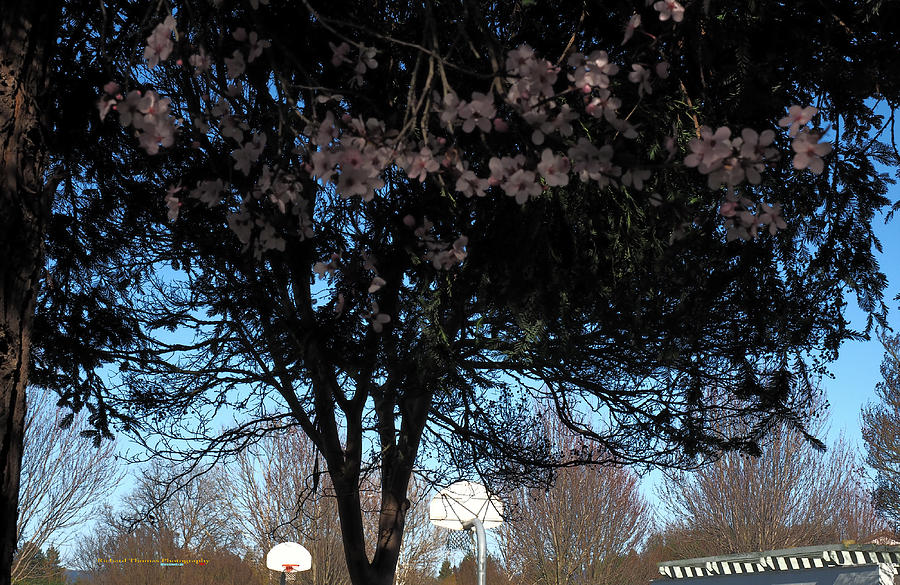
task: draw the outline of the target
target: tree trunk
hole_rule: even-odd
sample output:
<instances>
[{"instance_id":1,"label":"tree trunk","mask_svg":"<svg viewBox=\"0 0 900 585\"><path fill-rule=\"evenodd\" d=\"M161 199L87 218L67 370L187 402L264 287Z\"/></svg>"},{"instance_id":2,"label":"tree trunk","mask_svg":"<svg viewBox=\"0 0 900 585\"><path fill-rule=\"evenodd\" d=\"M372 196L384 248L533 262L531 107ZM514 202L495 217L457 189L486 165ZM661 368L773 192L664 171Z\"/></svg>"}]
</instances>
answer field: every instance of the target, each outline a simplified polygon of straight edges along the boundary
<instances>
[{"instance_id":1,"label":"tree trunk","mask_svg":"<svg viewBox=\"0 0 900 585\"><path fill-rule=\"evenodd\" d=\"M52 193L43 187L47 161L45 126L42 113L46 111L49 51L53 47L61 3L18 0L4 3L0 16L0 585L8 585L17 535L17 516L19 481L24 434L25 402L32 324L36 298L43 262L43 239L50 211Z\"/></svg>"}]
</instances>

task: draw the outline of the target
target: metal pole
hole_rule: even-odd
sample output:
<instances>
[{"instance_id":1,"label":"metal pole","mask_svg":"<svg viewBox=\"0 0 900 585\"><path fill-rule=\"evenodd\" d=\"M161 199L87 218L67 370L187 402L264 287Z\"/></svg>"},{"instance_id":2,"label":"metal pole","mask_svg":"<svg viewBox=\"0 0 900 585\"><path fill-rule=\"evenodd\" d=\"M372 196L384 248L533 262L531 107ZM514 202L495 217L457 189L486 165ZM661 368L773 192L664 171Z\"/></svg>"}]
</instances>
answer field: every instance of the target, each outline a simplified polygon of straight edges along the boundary
<instances>
[{"instance_id":1,"label":"metal pole","mask_svg":"<svg viewBox=\"0 0 900 585\"><path fill-rule=\"evenodd\" d=\"M480 519L476 518L464 524L464 528L469 530L474 526L476 533L476 540L477 550L476 559L477 585L485 585L486 581L486 536L484 527Z\"/></svg>"}]
</instances>

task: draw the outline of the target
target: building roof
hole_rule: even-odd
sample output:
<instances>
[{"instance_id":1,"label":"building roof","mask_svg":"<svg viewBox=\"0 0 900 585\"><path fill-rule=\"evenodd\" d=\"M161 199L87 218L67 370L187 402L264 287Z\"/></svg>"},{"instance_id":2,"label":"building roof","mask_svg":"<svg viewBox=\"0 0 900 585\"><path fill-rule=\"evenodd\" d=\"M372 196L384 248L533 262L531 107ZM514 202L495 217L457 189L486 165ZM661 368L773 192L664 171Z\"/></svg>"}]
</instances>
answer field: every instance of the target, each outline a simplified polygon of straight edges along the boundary
<instances>
[{"instance_id":1,"label":"building roof","mask_svg":"<svg viewBox=\"0 0 900 585\"><path fill-rule=\"evenodd\" d=\"M658 563L659 571L662 575L674 579L779 571L833 567L875 565L890 565L895 574L900 566L900 546L843 544L783 549L763 552L726 555Z\"/></svg>"}]
</instances>

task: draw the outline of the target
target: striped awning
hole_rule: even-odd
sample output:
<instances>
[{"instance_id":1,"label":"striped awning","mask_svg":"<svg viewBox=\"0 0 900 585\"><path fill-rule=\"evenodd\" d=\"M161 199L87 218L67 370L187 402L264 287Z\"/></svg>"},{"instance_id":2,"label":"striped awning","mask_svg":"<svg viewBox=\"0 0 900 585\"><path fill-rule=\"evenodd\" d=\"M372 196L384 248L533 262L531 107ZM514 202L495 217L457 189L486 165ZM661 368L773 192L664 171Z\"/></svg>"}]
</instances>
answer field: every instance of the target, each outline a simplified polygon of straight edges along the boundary
<instances>
[{"instance_id":1,"label":"striped awning","mask_svg":"<svg viewBox=\"0 0 900 585\"><path fill-rule=\"evenodd\" d=\"M675 579L765 572L809 569L842 566L885 565L890 566L895 573L900 567L900 547L875 545L833 545L779 550L759 553L728 555L659 563L659 572L664 576Z\"/></svg>"}]
</instances>

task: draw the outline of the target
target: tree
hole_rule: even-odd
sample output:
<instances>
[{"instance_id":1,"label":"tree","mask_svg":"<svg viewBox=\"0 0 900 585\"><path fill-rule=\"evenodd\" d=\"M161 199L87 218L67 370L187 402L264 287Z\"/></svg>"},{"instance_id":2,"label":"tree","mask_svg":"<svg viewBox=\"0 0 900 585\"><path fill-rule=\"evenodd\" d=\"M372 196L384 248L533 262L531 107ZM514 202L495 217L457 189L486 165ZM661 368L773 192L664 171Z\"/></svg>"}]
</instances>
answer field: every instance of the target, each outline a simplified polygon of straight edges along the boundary
<instances>
[{"instance_id":1,"label":"tree","mask_svg":"<svg viewBox=\"0 0 900 585\"><path fill-rule=\"evenodd\" d=\"M459 585L477 582L477 567L475 555L471 552L464 556L456 567L453 567L450 574L437 582L441 585ZM491 555L486 555L486 572L485 577L486 585L508 585L510 582L497 559Z\"/></svg>"},{"instance_id":2,"label":"tree","mask_svg":"<svg viewBox=\"0 0 900 585\"><path fill-rule=\"evenodd\" d=\"M220 467L211 470L173 494L164 503L160 503L165 480L173 471L158 462L145 471L134 491L126 497L122 509L115 512L109 507L105 510L97 527L91 535L82 537L78 550L78 565L90 575L89 582L101 585L130 585L142 583L158 583L216 585L246 585L267 583L260 576L253 561L242 557L245 548L242 536L228 505L227 478ZM140 512L157 502L152 517L142 517ZM183 566L163 566L160 562L167 559L173 562L184 561Z\"/></svg>"},{"instance_id":3,"label":"tree","mask_svg":"<svg viewBox=\"0 0 900 585\"><path fill-rule=\"evenodd\" d=\"M668 504L671 520L667 529L673 531L669 554L677 558L686 558L770 550L839 542L846 539L861 540L884 529L884 524L877 517L868 492L862 484L863 472L856 456L846 443L839 442L827 453L817 450L791 428L780 428L769 438L759 458L738 454L727 454L717 461L694 472L675 475L661 488L661 499ZM818 431L824 431L824 418L819 418Z\"/></svg>"},{"instance_id":4,"label":"tree","mask_svg":"<svg viewBox=\"0 0 900 585\"><path fill-rule=\"evenodd\" d=\"M604 585L643 582L633 578L639 574L633 553L651 533L653 526L652 510L640 492L639 480L635 474L626 468L608 466L565 468L557 471L551 489L521 488L509 496L507 504L512 510L510 519L499 528L502 555L507 570L523 582L544 585L563 585L581 583ZM552 442L560 449L574 451L585 446L581 440L558 422L548 423L547 431Z\"/></svg>"},{"instance_id":5,"label":"tree","mask_svg":"<svg viewBox=\"0 0 900 585\"><path fill-rule=\"evenodd\" d=\"M40 5L24 1L5 2L0 19L0 235L0 256L4 259L0 269L0 517L7 519L0 526L0 585L10 584L10 569L16 544L16 519L25 421L25 405L34 312L43 264L43 240L50 214L54 184L46 182L48 155L45 138L48 131L46 111L51 100L48 90L48 71L55 40L55 24L60 15L60 2L52 1Z\"/></svg>"},{"instance_id":6,"label":"tree","mask_svg":"<svg viewBox=\"0 0 900 585\"><path fill-rule=\"evenodd\" d=\"M35 391L28 393L17 532L18 552L12 566L11 575L13 582L32 577L28 569L34 566L29 555L37 553L64 530L82 523L98 511L100 502L123 478L115 453L116 444L111 442L99 448L92 448L88 439L81 436L81 431L93 429L84 416L80 416L65 428L59 428L66 414L57 407L48 392Z\"/></svg>"},{"instance_id":7,"label":"tree","mask_svg":"<svg viewBox=\"0 0 900 585\"><path fill-rule=\"evenodd\" d=\"M875 391L881 403L867 405L862 412L862 433L866 444L868 465L875 471L877 487L875 493L876 506L894 526L896 530L900 530L900 421L900 360L900 335L882 337L882 342L885 348L885 354L881 369L883 381L878 383Z\"/></svg>"},{"instance_id":8,"label":"tree","mask_svg":"<svg viewBox=\"0 0 900 585\"><path fill-rule=\"evenodd\" d=\"M59 553L57 549L49 547L44 554L38 544L31 542L25 542L18 548L18 554L14 563L14 569L23 563L28 565L27 569L18 571L18 575L13 577L13 582L22 585L65 585L64 569L61 567Z\"/></svg>"},{"instance_id":9,"label":"tree","mask_svg":"<svg viewBox=\"0 0 900 585\"><path fill-rule=\"evenodd\" d=\"M761 438L783 420L804 432L788 391L809 355L833 358L842 340L857 336L843 318L845 286L873 318L881 314L884 280L872 257L874 212L885 205L887 177L876 172L872 160L896 162L896 153L876 136L886 124L865 100L877 94L898 103L896 3L759 2L746 10L716 2L639 6L623 1L593 7L516 2L403 3L220 3L170 2L177 19L124 1L104 19L89 16L81 52L98 55L98 65L79 64L97 83L104 122L93 121L90 146L61 154L62 164L97 179L87 189L66 185L52 239L82 246L52 245L53 286L42 298L35 378L76 408L95 408L99 433L117 421L145 427L149 447L162 457L216 458L235 452L279 426L298 425L320 451L334 491L351 582L387 585L393 578L405 529L411 471L427 464L432 482L479 476L494 488L546 479L550 467L587 463L693 466L725 449L757 453ZM541 428L530 407L534 398L550 400L564 424L597 446L575 454L555 451L530 430ZM368 557L360 480L368 462L378 466L380 506L374 555ZM211 420L235 413L237 424L219 434ZM735 436L717 431L731 419L746 423ZM142 52L152 69L133 68Z\"/></svg>"},{"instance_id":10,"label":"tree","mask_svg":"<svg viewBox=\"0 0 900 585\"><path fill-rule=\"evenodd\" d=\"M290 541L300 542L311 552L313 568L297 577L298 582L313 585L350 583L343 552L338 513L333 490L325 470L320 469L319 456L307 436L295 427L266 437L237 455L237 469L233 474L231 504L232 516L238 520L253 544L255 555L261 559L270 548L279 542ZM411 575L432 574L442 552L443 541L428 519L427 508L429 497L428 486L419 479L413 478L408 496L410 504L398 569L398 582L413 583ZM378 485L374 478L366 476L359 487L365 511L367 542L372 543L378 526L372 521L378 508Z\"/></svg>"}]
</instances>

